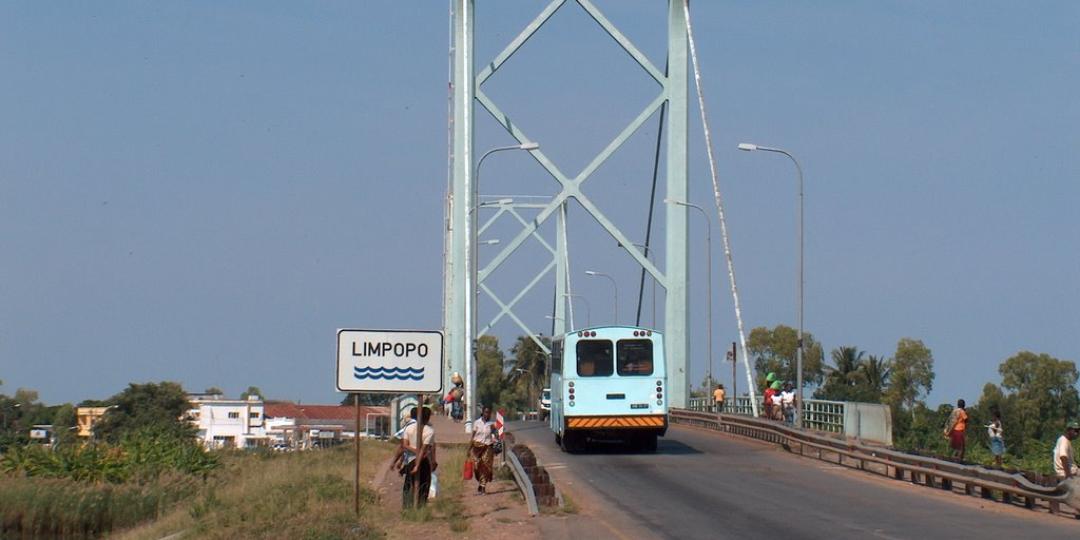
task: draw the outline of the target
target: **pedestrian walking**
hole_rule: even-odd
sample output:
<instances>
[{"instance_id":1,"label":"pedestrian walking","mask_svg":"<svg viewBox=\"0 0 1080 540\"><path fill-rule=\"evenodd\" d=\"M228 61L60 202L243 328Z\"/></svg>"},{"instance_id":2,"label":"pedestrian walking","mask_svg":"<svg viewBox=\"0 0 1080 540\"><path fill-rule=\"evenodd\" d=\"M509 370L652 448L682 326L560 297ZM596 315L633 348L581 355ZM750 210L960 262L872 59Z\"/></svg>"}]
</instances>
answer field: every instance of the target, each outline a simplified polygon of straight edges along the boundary
<instances>
[{"instance_id":1,"label":"pedestrian walking","mask_svg":"<svg viewBox=\"0 0 1080 540\"><path fill-rule=\"evenodd\" d=\"M474 475L478 483L477 491L482 494L486 493L486 485L491 481L493 473L494 447L496 440L496 430L495 423L492 419L492 412L490 407L485 406L482 410L481 417L473 423L472 437L470 443L470 458L473 463Z\"/></svg>"},{"instance_id":2,"label":"pedestrian walking","mask_svg":"<svg viewBox=\"0 0 1080 540\"><path fill-rule=\"evenodd\" d=\"M405 441L405 432L408 427L416 422L417 408L413 407L406 415L403 410L402 419L403 427L396 432L394 436L399 440L399 444L394 456L392 463L392 468L401 474L405 474L404 466L407 452Z\"/></svg>"},{"instance_id":3,"label":"pedestrian walking","mask_svg":"<svg viewBox=\"0 0 1080 540\"><path fill-rule=\"evenodd\" d=\"M763 394L763 405L765 418L769 419L773 419L773 397L777 389L773 388L773 384L777 382L775 373L769 372L766 377L766 382Z\"/></svg>"},{"instance_id":4,"label":"pedestrian walking","mask_svg":"<svg viewBox=\"0 0 1080 540\"><path fill-rule=\"evenodd\" d=\"M991 410L992 420L987 426L991 453L994 457L994 462L996 467L1001 468L1005 448L1003 436L1003 428L1000 411L996 408Z\"/></svg>"},{"instance_id":5,"label":"pedestrian walking","mask_svg":"<svg viewBox=\"0 0 1080 540\"><path fill-rule=\"evenodd\" d=\"M795 410L795 395L794 388L791 382L786 382L780 395L784 421L788 424L794 424Z\"/></svg>"},{"instance_id":6,"label":"pedestrian walking","mask_svg":"<svg viewBox=\"0 0 1080 540\"><path fill-rule=\"evenodd\" d=\"M961 461L964 460L966 445L966 425L968 420L968 416L965 408L966 404L963 399L958 399L957 406L951 413L943 433L948 440L952 451L952 457Z\"/></svg>"},{"instance_id":7,"label":"pedestrian walking","mask_svg":"<svg viewBox=\"0 0 1080 540\"><path fill-rule=\"evenodd\" d=\"M1074 456L1071 441L1076 439L1080 432L1080 423L1073 421L1068 424L1064 433L1057 440L1053 454L1053 463L1056 475L1060 479L1070 479L1080 474Z\"/></svg>"},{"instance_id":8,"label":"pedestrian walking","mask_svg":"<svg viewBox=\"0 0 1080 540\"><path fill-rule=\"evenodd\" d=\"M724 408L726 396L726 392L724 388L723 384L718 384L716 389L713 391L714 407L714 412L720 413L724 412Z\"/></svg>"},{"instance_id":9,"label":"pedestrian walking","mask_svg":"<svg viewBox=\"0 0 1080 540\"><path fill-rule=\"evenodd\" d=\"M418 491L418 503L421 508L426 505L431 485L431 475L437 468L437 461L435 441L435 429L430 425L431 409L423 406L420 413L421 421L424 425L422 433L420 447L416 449L418 423L412 423L406 427L403 434L404 454L404 463L402 470L404 477L402 496L402 503L403 509L412 508L417 498L414 494L414 486Z\"/></svg>"},{"instance_id":10,"label":"pedestrian walking","mask_svg":"<svg viewBox=\"0 0 1080 540\"><path fill-rule=\"evenodd\" d=\"M464 382L459 373L455 372L451 377L451 381L454 386L448 393L444 401L448 406L449 414L455 422L460 422L464 416L464 408L462 402L464 398Z\"/></svg>"}]
</instances>

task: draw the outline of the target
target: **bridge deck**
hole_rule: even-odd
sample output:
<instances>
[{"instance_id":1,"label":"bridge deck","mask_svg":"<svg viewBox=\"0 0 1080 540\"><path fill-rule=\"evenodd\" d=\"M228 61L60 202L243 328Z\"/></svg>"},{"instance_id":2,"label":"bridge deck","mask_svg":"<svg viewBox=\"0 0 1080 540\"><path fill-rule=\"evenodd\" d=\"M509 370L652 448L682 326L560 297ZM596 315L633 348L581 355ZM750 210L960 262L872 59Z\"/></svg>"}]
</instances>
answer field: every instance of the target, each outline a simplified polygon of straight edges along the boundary
<instances>
[{"instance_id":1,"label":"bridge deck","mask_svg":"<svg viewBox=\"0 0 1080 540\"><path fill-rule=\"evenodd\" d=\"M675 425L661 441L656 455L617 452L615 448L602 446L586 454L570 455L559 452L546 425L534 422L509 424L519 441L527 441L561 488L567 491L587 512L605 520L613 535L635 538L759 538L778 535L783 538L913 538L1064 537L1080 534L1080 522L971 498L958 497L930 488L887 480L819 461L792 456L775 446Z\"/></svg>"}]
</instances>

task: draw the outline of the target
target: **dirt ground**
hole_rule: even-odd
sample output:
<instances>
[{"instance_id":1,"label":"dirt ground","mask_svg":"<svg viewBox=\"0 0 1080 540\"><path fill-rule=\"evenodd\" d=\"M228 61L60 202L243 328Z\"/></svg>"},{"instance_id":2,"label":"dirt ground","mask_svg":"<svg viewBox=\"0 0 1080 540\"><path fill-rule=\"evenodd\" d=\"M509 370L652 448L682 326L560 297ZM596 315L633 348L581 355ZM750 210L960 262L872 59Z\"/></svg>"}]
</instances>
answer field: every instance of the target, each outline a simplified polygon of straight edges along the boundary
<instances>
[{"instance_id":1,"label":"dirt ground","mask_svg":"<svg viewBox=\"0 0 1080 540\"><path fill-rule=\"evenodd\" d=\"M451 528L454 522L441 512L435 511L431 519L424 522L401 520L388 531L388 537L394 539L437 538L498 539L513 538L517 540L538 540L542 537L538 521L545 518L530 516L519 490L513 481L496 480L488 484L486 494L477 493L475 480L466 481L460 497L461 506L458 513L464 517L467 528L464 532ZM389 462L385 462L375 478L376 488L386 510L398 516L401 512L401 494L403 477L389 470ZM439 470L440 474L452 474L448 471Z\"/></svg>"}]
</instances>

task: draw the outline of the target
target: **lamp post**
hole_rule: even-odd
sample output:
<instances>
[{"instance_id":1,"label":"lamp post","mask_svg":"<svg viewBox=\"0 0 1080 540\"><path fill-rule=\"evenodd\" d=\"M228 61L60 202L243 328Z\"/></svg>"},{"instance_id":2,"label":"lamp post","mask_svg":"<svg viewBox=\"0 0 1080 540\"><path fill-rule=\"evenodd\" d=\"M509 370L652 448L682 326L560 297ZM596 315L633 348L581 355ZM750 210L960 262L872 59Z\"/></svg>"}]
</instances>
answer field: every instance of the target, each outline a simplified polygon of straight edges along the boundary
<instances>
[{"instance_id":1,"label":"lamp post","mask_svg":"<svg viewBox=\"0 0 1080 540\"><path fill-rule=\"evenodd\" d=\"M583 295L578 294L564 293L564 296L568 298L579 298L585 304L586 308L586 327L591 327L591 307L587 300L587 298Z\"/></svg>"},{"instance_id":2,"label":"lamp post","mask_svg":"<svg viewBox=\"0 0 1080 540\"><path fill-rule=\"evenodd\" d=\"M473 179L469 203L469 221L467 269L467 291L473 290L473 294L466 294L466 302L468 314L465 320L466 327L464 333L469 339L471 352L466 360L466 386L465 390L466 406L466 419L464 427L466 432L471 432L475 406L476 364L476 349L478 313L477 304L479 290L478 275L478 234L479 182L482 163L490 155L497 152L515 150L533 151L539 148L539 143L527 142L520 144L493 148L484 153L477 162Z\"/></svg>"},{"instance_id":3,"label":"lamp post","mask_svg":"<svg viewBox=\"0 0 1080 540\"><path fill-rule=\"evenodd\" d=\"M665 203L678 205L695 209L702 215L705 220L707 283L707 336L708 375L710 386L713 384L713 321L712 267L711 244L711 220L705 210L699 206L685 201L677 200L668 198L664 200Z\"/></svg>"},{"instance_id":4,"label":"lamp post","mask_svg":"<svg viewBox=\"0 0 1080 540\"><path fill-rule=\"evenodd\" d=\"M529 377L529 381L527 389L528 391L528 397L529 403L526 407L526 420L528 420L528 415L529 407L533 405L532 399L533 401L532 393L534 384L533 379L532 373L527 370L520 368L514 368L514 371L523 373ZM556 319L556 317L550 316L546 316L547 318ZM539 416L539 410L536 415Z\"/></svg>"},{"instance_id":5,"label":"lamp post","mask_svg":"<svg viewBox=\"0 0 1080 540\"><path fill-rule=\"evenodd\" d=\"M799 163L793 155L783 149L763 146L749 143L739 143L738 149L744 151L763 151L777 153L785 155L794 163L798 176L798 196L799 200L798 211L799 262L798 267L798 310L797 387L798 403L796 407L796 426L803 427L803 336L804 296L804 205L803 172Z\"/></svg>"},{"instance_id":6,"label":"lamp post","mask_svg":"<svg viewBox=\"0 0 1080 540\"><path fill-rule=\"evenodd\" d=\"M618 326L618 294L617 283L614 278L610 275L602 272L598 272L586 269L585 274L591 276L605 277L612 282L614 290L614 324Z\"/></svg>"},{"instance_id":7,"label":"lamp post","mask_svg":"<svg viewBox=\"0 0 1080 540\"><path fill-rule=\"evenodd\" d=\"M5 407L3 415L4 420L3 423L3 428L7 430L8 424L7 410ZM11 407L14 408L19 408L21 407L21 403L16 403Z\"/></svg>"}]
</instances>

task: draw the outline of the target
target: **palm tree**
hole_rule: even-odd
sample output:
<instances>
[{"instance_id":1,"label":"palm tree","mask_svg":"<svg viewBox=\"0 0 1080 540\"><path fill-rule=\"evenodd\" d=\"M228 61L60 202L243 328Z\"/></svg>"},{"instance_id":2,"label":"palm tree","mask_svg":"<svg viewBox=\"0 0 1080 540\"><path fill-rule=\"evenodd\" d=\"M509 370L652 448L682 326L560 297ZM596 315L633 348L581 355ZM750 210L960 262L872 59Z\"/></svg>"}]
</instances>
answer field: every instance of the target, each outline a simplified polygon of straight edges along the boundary
<instances>
[{"instance_id":1,"label":"palm tree","mask_svg":"<svg viewBox=\"0 0 1080 540\"><path fill-rule=\"evenodd\" d=\"M828 378L836 384L844 386L852 386L856 382L855 378L860 365L863 361L865 351L859 351L855 346L842 346L835 349L830 353L836 368L829 368Z\"/></svg>"},{"instance_id":2,"label":"palm tree","mask_svg":"<svg viewBox=\"0 0 1080 540\"><path fill-rule=\"evenodd\" d=\"M538 394L546 383L547 379L548 356L534 340L531 336L519 336L511 349L512 358L511 363L511 369L507 375L509 382L515 386L520 387L524 385L529 399ZM526 408L534 406L531 400L526 406Z\"/></svg>"},{"instance_id":3,"label":"palm tree","mask_svg":"<svg viewBox=\"0 0 1080 540\"><path fill-rule=\"evenodd\" d=\"M861 363L860 368L864 377L868 388L874 395L879 400L887 387L891 373L891 363L888 358L871 355Z\"/></svg>"},{"instance_id":4,"label":"palm tree","mask_svg":"<svg viewBox=\"0 0 1080 540\"><path fill-rule=\"evenodd\" d=\"M855 397L856 388L859 384L860 373L859 368L865 353L852 346L842 346L832 350L831 357L835 367L827 367L828 373L825 379L825 383L815 394L818 398L842 401L848 401Z\"/></svg>"}]
</instances>

